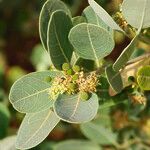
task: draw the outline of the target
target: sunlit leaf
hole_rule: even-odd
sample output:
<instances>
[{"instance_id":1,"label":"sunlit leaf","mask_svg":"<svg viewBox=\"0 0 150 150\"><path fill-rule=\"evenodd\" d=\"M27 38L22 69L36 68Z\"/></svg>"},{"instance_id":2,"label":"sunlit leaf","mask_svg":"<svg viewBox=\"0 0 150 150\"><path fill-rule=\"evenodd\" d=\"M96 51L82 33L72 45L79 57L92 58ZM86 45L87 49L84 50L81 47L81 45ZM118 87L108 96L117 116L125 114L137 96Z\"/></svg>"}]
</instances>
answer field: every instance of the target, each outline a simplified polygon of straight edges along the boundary
<instances>
[{"instance_id":1,"label":"sunlit leaf","mask_svg":"<svg viewBox=\"0 0 150 150\"><path fill-rule=\"evenodd\" d=\"M112 28L111 28L107 25L105 24L103 20L99 17L98 16L91 7L92 6L88 6L88 7L84 9L83 13L83 17L84 15L88 23L94 24L99 26L105 29L111 34L113 35L113 31Z\"/></svg>"},{"instance_id":2,"label":"sunlit leaf","mask_svg":"<svg viewBox=\"0 0 150 150\"><path fill-rule=\"evenodd\" d=\"M54 109L56 113L60 118L61 119L68 122L75 123L80 123L87 122L93 119L97 113L98 109L98 98L96 94L92 94L89 100L86 101L81 99L80 94L72 95L67 95L63 94L58 97L54 104Z\"/></svg>"},{"instance_id":3,"label":"sunlit leaf","mask_svg":"<svg viewBox=\"0 0 150 150\"><path fill-rule=\"evenodd\" d=\"M47 41L48 49L50 54L51 60L53 64L57 69L61 70L62 68L63 63L70 63L71 58L72 56L73 48L68 39L68 35L70 31L71 28L73 27L71 19L65 12L61 11L56 11L53 13L48 25L48 31L47 35L48 37Z\"/></svg>"},{"instance_id":4,"label":"sunlit leaf","mask_svg":"<svg viewBox=\"0 0 150 150\"><path fill-rule=\"evenodd\" d=\"M88 0L89 3L92 8L95 12L105 23L107 25L111 28L115 30L121 31L124 32L116 23L108 13L98 4L93 0Z\"/></svg>"},{"instance_id":5,"label":"sunlit leaf","mask_svg":"<svg viewBox=\"0 0 150 150\"><path fill-rule=\"evenodd\" d=\"M31 73L21 78L15 82L10 91L10 93L9 97L10 101L16 110L17 110L24 113L31 113L36 112L52 107L53 103L48 94L49 88L50 90L51 83L47 82L45 79L50 76L50 77L54 77L60 74L61 73L56 72L44 71L43 72L39 72Z\"/></svg>"},{"instance_id":6,"label":"sunlit leaf","mask_svg":"<svg viewBox=\"0 0 150 150\"><path fill-rule=\"evenodd\" d=\"M100 27L96 25L92 24L82 23L72 28L69 34L69 39L73 46L79 57L86 59L95 60L99 65L99 60L110 54L114 47L114 42L111 36L107 31Z\"/></svg>"},{"instance_id":7,"label":"sunlit leaf","mask_svg":"<svg viewBox=\"0 0 150 150\"><path fill-rule=\"evenodd\" d=\"M150 8L149 10L150 6L150 1L148 0L133 0L135 1L129 0L124 0L122 6L122 11L125 18L129 24L136 28L140 28L141 24L141 20L142 22L142 28L146 28L150 27Z\"/></svg>"},{"instance_id":8,"label":"sunlit leaf","mask_svg":"<svg viewBox=\"0 0 150 150\"><path fill-rule=\"evenodd\" d=\"M29 149L36 146L37 145L43 141L48 135L52 130L58 123L61 120L49 109L36 113L28 114L27 114L24 119L20 127L17 138L16 143L16 147L19 149Z\"/></svg>"},{"instance_id":9,"label":"sunlit leaf","mask_svg":"<svg viewBox=\"0 0 150 150\"><path fill-rule=\"evenodd\" d=\"M15 146L16 136L11 136L7 137L2 140L0 140L0 150L16 150Z\"/></svg>"}]
</instances>

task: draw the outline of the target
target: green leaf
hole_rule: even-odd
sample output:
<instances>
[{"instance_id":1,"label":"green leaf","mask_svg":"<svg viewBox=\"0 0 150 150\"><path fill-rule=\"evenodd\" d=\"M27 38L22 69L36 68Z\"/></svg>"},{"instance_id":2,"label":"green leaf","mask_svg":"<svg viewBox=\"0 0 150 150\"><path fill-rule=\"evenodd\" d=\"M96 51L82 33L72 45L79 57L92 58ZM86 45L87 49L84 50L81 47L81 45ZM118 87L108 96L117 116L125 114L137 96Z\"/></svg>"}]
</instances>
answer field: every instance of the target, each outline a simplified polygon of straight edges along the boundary
<instances>
[{"instance_id":1,"label":"green leaf","mask_svg":"<svg viewBox=\"0 0 150 150\"><path fill-rule=\"evenodd\" d=\"M107 25L105 24L103 20L99 17L97 15L91 7L92 6L88 6L88 7L84 9L83 13L83 17L84 15L87 21L87 23L89 23L97 25L105 29L112 35L113 35L113 31L112 28L111 28Z\"/></svg>"},{"instance_id":2,"label":"green leaf","mask_svg":"<svg viewBox=\"0 0 150 150\"><path fill-rule=\"evenodd\" d=\"M135 49L135 47L138 41L138 37L140 36L136 35L130 43L123 51L116 61L113 65L113 68L115 71L119 71L122 67L124 67L130 58L133 53Z\"/></svg>"},{"instance_id":3,"label":"green leaf","mask_svg":"<svg viewBox=\"0 0 150 150\"><path fill-rule=\"evenodd\" d=\"M75 26L81 23L87 22L86 21L85 17L81 16L77 16L73 18L72 17L73 26Z\"/></svg>"},{"instance_id":4,"label":"green leaf","mask_svg":"<svg viewBox=\"0 0 150 150\"><path fill-rule=\"evenodd\" d=\"M111 28L115 30L121 31L124 32L116 23L108 13L98 4L93 0L88 0L88 1L90 5L94 11L103 21L104 23L105 21L105 24L109 26Z\"/></svg>"},{"instance_id":5,"label":"green leaf","mask_svg":"<svg viewBox=\"0 0 150 150\"><path fill-rule=\"evenodd\" d=\"M10 117L10 113L7 107L2 103L0 103L0 139L5 137L7 132L7 129L9 125Z\"/></svg>"},{"instance_id":6,"label":"green leaf","mask_svg":"<svg viewBox=\"0 0 150 150\"><path fill-rule=\"evenodd\" d=\"M27 113L31 113L36 112L52 107L54 101L50 99L48 94L51 84L46 81L45 79L50 76L51 77L56 77L54 76L61 74L57 72L43 71L44 72L39 72L31 73L21 78L15 82L10 91L10 93L9 97L10 101L14 107L14 108L20 112Z\"/></svg>"},{"instance_id":7,"label":"green leaf","mask_svg":"<svg viewBox=\"0 0 150 150\"><path fill-rule=\"evenodd\" d=\"M70 31L71 28L73 27L71 19L65 12L61 11L56 11L53 13L48 25L48 31L47 35L48 37L47 41L48 49L50 54L51 60L53 64L57 69L61 70L62 68L62 64L66 62L66 63L70 63L71 58L72 57L73 49L73 48L68 39L68 35Z\"/></svg>"},{"instance_id":8,"label":"green leaf","mask_svg":"<svg viewBox=\"0 0 150 150\"><path fill-rule=\"evenodd\" d=\"M117 72L113 70L112 65L111 65L107 67L105 71L108 81L111 86L115 92L120 93L121 92L123 88L123 84L122 79L120 73L121 72Z\"/></svg>"},{"instance_id":9,"label":"green leaf","mask_svg":"<svg viewBox=\"0 0 150 150\"><path fill-rule=\"evenodd\" d=\"M73 123L80 123L87 122L93 119L97 113L98 109L98 98L96 94L92 94L89 100L86 101L82 100L81 99L79 94L73 95L68 95L62 94L64 95L59 95L58 99L55 101L54 106L54 110L60 119L61 119L68 122Z\"/></svg>"},{"instance_id":10,"label":"green leaf","mask_svg":"<svg viewBox=\"0 0 150 150\"><path fill-rule=\"evenodd\" d=\"M54 148L54 150L101 150L101 148L99 147L100 146L92 142L84 140L68 140L66 141L60 142L60 143L55 145Z\"/></svg>"},{"instance_id":11,"label":"green leaf","mask_svg":"<svg viewBox=\"0 0 150 150\"><path fill-rule=\"evenodd\" d=\"M136 28L140 28L141 26L141 21L142 23L142 28L146 28L150 27L150 1L148 0L133 0L135 1L129 0L124 0L122 6L122 12L125 18L129 24Z\"/></svg>"},{"instance_id":12,"label":"green leaf","mask_svg":"<svg viewBox=\"0 0 150 150\"><path fill-rule=\"evenodd\" d=\"M58 123L60 120L60 119L56 117L55 113L54 113L49 109L36 113L28 114L27 114L24 119L22 123L18 132L18 134L16 142L16 148L21 149L29 149L36 146L37 145L43 141L49 134Z\"/></svg>"},{"instance_id":13,"label":"green leaf","mask_svg":"<svg viewBox=\"0 0 150 150\"><path fill-rule=\"evenodd\" d=\"M16 150L15 146L16 134L15 136L11 136L7 137L2 140L0 140L0 149L3 150L1 149L6 150Z\"/></svg>"},{"instance_id":14,"label":"green leaf","mask_svg":"<svg viewBox=\"0 0 150 150\"><path fill-rule=\"evenodd\" d=\"M150 90L150 66L145 66L141 68L140 68L137 74L137 81L139 85L142 90Z\"/></svg>"},{"instance_id":15,"label":"green leaf","mask_svg":"<svg viewBox=\"0 0 150 150\"><path fill-rule=\"evenodd\" d=\"M114 133L110 130L104 127L99 124L94 123L90 122L87 122L89 123L81 124L81 130L85 136L94 142L100 144L108 145L109 144L117 145L116 141L116 137Z\"/></svg>"},{"instance_id":16,"label":"green leaf","mask_svg":"<svg viewBox=\"0 0 150 150\"><path fill-rule=\"evenodd\" d=\"M66 5L61 1L59 0L47 0L45 4L43 6L40 14L39 23L39 31L41 40L43 45L46 50L48 50L47 43L47 37L48 23L50 19L53 12L57 10L62 10L69 14L70 16L70 12Z\"/></svg>"},{"instance_id":17,"label":"green leaf","mask_svg":"<svg viewBox=\"0 0 150 150\"><path fill-rule=\"evenodd\" d=\"M73 46L74 46L75 50L77 53L79 57L86 59L95 60L99 65L99 60L110 54L111 52L114 47L114 42L111 36L107 31L100 27L96 25L92 24L82 23L72 28L69 34L69 39Z\"/></svg>"}]
</instances>

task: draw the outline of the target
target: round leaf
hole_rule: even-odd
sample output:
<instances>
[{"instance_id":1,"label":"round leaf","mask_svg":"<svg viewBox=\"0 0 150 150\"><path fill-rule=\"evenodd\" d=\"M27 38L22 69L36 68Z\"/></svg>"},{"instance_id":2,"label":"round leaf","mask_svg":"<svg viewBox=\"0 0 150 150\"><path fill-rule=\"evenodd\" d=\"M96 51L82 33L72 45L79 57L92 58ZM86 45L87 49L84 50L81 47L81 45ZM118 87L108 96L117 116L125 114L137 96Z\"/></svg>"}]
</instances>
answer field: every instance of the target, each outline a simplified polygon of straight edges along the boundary
<instances>
[{"instance_id":1,"label":"round leaf","mask_svg":"<svg viewBox=\"0 0 150 150\"><path fill-rule=\"evenodd\" d=\"M92 24L82 23L72 28L69 34L69 39L72 44L74 47L76 51L80 58L81 57L87 59L94 60L97 62L99 62L99 60L110 54L112 50L114 47L114 42L110 34L104 29L96 25Z\"/></svg>"},{"instance_id":2,"label":"round leaf","mask_svg":"<svg viewBox=\"0 0 150 150\"><path fill-rule=\"evenodd\" d=\"M92 94L91 98L88 100L87 101L81 100L80 95L68 95L62 94L64 95L59 95L58 99L55 101L54 106L54 110L60 119L64 120L65 121L73 123L80 123L87 122L93 119L97 113L98 109L98 98L96 94Z\"/></svg>"},{"instance_id":3,"label":"round leaf","mask_svg":"<svg viewBox=\"0 0 150 150\"><path fill-rule=\"evenodd\" d=\"M44 72L39 72L31 73L21 78L15 82L10 91L10 93L9 97L10 101L14 107L14 108L20 112L27 113L32 113L36 112L52 107L53 103L53 100L50 99L48 94L51 84L45 80L48 77L54 77L59 74L57 73L59 72L42 71Z\"/></svg>"}]
</instances>

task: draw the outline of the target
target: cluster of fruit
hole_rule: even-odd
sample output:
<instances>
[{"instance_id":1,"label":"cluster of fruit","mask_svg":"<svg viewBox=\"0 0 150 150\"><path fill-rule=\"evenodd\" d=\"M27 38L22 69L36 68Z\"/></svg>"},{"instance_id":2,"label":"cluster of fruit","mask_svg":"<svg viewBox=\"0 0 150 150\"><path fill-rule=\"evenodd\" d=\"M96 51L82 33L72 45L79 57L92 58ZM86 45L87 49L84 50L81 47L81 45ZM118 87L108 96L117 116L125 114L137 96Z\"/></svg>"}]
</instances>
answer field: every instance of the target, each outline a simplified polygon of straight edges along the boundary
<instances>
[{"instance_id":1,"label":"cluster of fruit","mask_svg":"<svg viewBox=\"0 0 150 150\"><path fill-rule=\"evenodd\" d=\"M72 94L80 94L80 98L83 100L88 100L90 96L90 93L96 92L96 86L98 85L98 81L97 76L95 72L92 72L88 74L84 73L83 69L78 66L79 65L75 65L72 67L67 63L62 64L63 76L58 76L53 79L52 80L52 85L50 89L49 94L52 99L56 99L56 98L59 94L63 94L63 93L71 95Z\"/></svg>"}]
</instances>

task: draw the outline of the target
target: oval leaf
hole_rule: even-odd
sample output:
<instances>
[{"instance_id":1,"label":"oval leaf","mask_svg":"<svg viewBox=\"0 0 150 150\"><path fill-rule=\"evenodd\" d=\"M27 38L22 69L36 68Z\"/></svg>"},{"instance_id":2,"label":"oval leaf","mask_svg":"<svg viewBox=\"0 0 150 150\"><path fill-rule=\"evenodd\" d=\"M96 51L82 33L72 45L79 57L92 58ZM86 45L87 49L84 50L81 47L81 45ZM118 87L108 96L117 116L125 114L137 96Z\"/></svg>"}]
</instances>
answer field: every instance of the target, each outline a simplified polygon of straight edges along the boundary
<instances>
[{"instance_id":1,"label":"oval leaf","mask_svg":"<svg viewBox=\"0 0 150 150\"><path fill-rule=\"evenodd\" d=\"M73 48L68 39L68 35L70 31L71 28L73 27L71 19L65 12L61 11L57 11L53 13L48 25L48 31L47 35L48 37L47 41L48 49L50 54L51 60L53 64L57 69L61 70L62 68L62 64L66 62L69 63L71 59L73 51Z\"/></svg>"},{"instance_id":2,"label":"oval leaf","mask_svg":"<svg viewBox=\"0 0 150 150\"><path fill-rule=\"evenodd\" d=\"M110 144L117 145L116 141L116 137L114 133L113 135L113 132L110 130L104 127L99 124L94 123L90 122L86 123L81 125L81 129L84 135L91 140L99 144L105 144L109 145Z\"/></svg>"},{"instance_id":3,"label":"oval leaf","mask_svg":"<svg viewBox=\"0 0 150 150\"><path fill-rule=\"evenodd\" d=\"M139 85L142 90L150 90L150 66L145 66L140 69L139 70L137 74L137 81Z\"/></svg>"},{"instance_id":4,"label":"oval leaf","mask_svg":"<svg viewBox=\"0 0 150 150\"><path fill-rule=\"evenodd\" d=\"M43 45L46 50L48 50L47 45L47 37L48 23L50 19L53 12L57 10L62 10L69 14L70 14L70 12L66 5L61 1L59 0L47 0L45 4L43 6L40 14L39 23L39 27L40 37Z\"/></svg>"},{"instance_id":5,"label":"oval leaf","mask_svg":"<svg viewBox=\"0 0 150 150\"><path fill-rule=\"evenodd\" d=\"M94 11L105 23L106 24L111 28L115 30L121 31L124 32L116 23L108 13L99 5L93 0L88 0L88 1L90 5Z\"/></svg>"},{"instance_id":6,"label":"oval leaf","mask_svg":"<svg viewBox=\"0 0 150 150\"><path fill-rule=\"evenodd\" d=\"M112 50L114 47L114 42L111 36L107 31L100 27L96 25L92 24L82 23L72 28L69 34L69 39L72 44L74 47L76 51L80 58L81 57L86 59L95 60L98 64L99 62L99 60L103 58L109 54L110 54Z\"/></svg>"},{"instance_id":7,"label":"oval leaf","mask_svg":"<svg viewBox=\"0 0 150 150\"><path fill-rule=\"evenodd\" d=\"M107 78L109 83L115 92L120 93L121 92L123 88L123 84L122 79L120 73L121 72L115 72L112 67L113 66L108 66L110 67L107 67L105 71L106 73Z\"/></svg>"},{"instance_id":8,"label":"oval leaf","mask_svg":"<svg viewBox=\"0 0 150 150\"><path fill-rule=\"evenodd\" d=\"M22 123L18 132L18 134L16 142L16 148L21 149L29 149L36 146L37 145L43 141L49 134L52 130L58 123L61 120L49 109L42 111L37 113L29 114L26 115Z\"/></svg>"},{"instance_id":9,"label":"oval leaf","mask_svg":"<svg viewBox=\"0 0 150 150\"><path fill-rule=\"evenodd\" d=\"M54 145L54 150L101 150L101 149L98 144L93 143L89 141L81 140L66 140L68 141L60 142L58 145L57 143L55 147Z\"/></svg>"},{"instance_id":10,"label":"oval leaf","mask_svg":"<svg viewBox=\"0 0 150 150\"><path fill-rule=\"evenodd\" d=\"M98 109L98 98L96 94L92 94L91 98L89 100L85 101L80 99L80 95L79 94L75 95L68 95L62 94L64 95L59 95L58 99L55 101L54 106L54 110L58 116L59 117L63 120L69 122L74 123L78 123L87 122L93 119L97 113Z\"/></svg>"},{"instance_id":11,"label":"oval leaf","mask_svg":"<svg viewBox=\"0 0 150 150\"><path fill-rule=\"evenodd\" d=\"M128 22L131 25L136 28L140 28L141 24L142 21L142 28L146 28L150 27L150 1L148 0L133 0L135 1L129 0L124 0L122 6L122 11L125 18Z\"/></svg>"},{"instance_id":12,"label":"oval leaf","mask_svg":"<svg viewBox=\"0 0 150 150\"><path fill-rule=\"evenodd\" d=\"M53 103L53 102L49 97L48 92L50 88L51 84L44 80L49 76L54 77L59 74L57 73L59 72L42 71L44 72L39 72L31 73L21 78L15 82L10 91L10 93L9 97L10 101L16 110L23 113L31 113L36 112L52 107Z\"/></svg>"}]
</instances>

